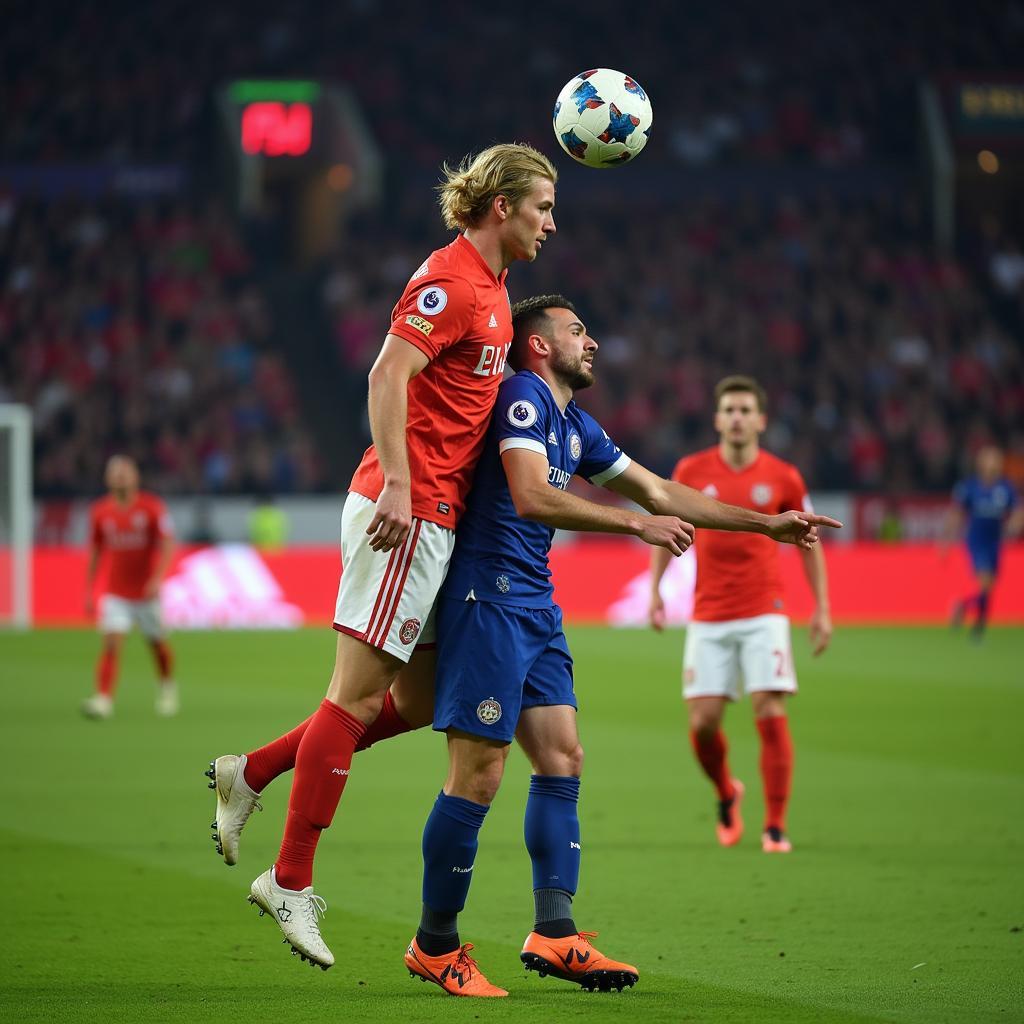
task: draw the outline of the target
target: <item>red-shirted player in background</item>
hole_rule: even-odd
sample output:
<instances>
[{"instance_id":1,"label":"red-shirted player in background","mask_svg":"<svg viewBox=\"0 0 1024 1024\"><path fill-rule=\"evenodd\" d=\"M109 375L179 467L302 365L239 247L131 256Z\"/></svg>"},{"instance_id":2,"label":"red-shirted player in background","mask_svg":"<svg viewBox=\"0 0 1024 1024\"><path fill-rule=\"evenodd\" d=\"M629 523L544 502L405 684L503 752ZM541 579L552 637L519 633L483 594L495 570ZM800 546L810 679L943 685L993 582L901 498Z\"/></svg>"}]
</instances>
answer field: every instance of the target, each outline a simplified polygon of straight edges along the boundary
<instances>
[{"instance_id":1,"label":"red-shirted player in background","mask_svg":"<svg viewBox=\"0 0 1024 1024\"><path fill-rule=\"evenodd\" d=\"M721 728L726 702L739 699L741 683L750 696L761 741L760 765L767 808L761 846L765 852L789 852L792 846L786 835L786 813L794 763L784 698L797 690L791 650L789 619L785 616L778 550L773 541L758 535L699 530L696 535L697 573L693 619L687 630L683 666L683 694L687 703L693 749L701 767L714 784L719 798L718 840L724 847L736 844L744 832L740 808L745 787L729 773L726 740ZM730 375L717 385L715 427L720 437L719 445L680 460L672 478L722 501L772 514L792 507L812 511L805 485L796 467L760 449L759 436L765 429L765 390L751 377ZM825 563L821 544L799 551L816 602L809 629L814 656L826 650L832 634ZM655 548L652 555L650 622L658 631L664 627L664 606L658 588L670 556Z\"/></svg>"},{"instance_id":2,"label":"red-shirted player in background","mask_svg":"<svg viewBox=\"0 0 1024 1024\"><path fill-rule=\"evenodd\" d=\"M546 157L526 145L497 145L447 173L438 191L445 224L461 232L451 244L432 253L413 275L393 312L391 325L369 377L368 409L373 442L353 476L342 519L342 575L335 616L337 654L327 696L313 716L279 739L247 755L218 757L208 773L217 792L216 840L227 864L236 864L239 834L267 783L295 766L284 837L276 863L252 883L250 900L273 917L296 953L325 969L335 962L320 933L317 919L325 904L312 889L313 859L320 833L332 823L356 749L433 720L434 630L430 615L453 550L454 532L485 437L512 334L510 305L505 285L507 269L516 260L532 261L555 228L553 217L556 171ZM482 976L474 973L474 986L491 988Z\"/></svg>"},{"instance_id":3,"label":"red-shirted player in background","mask_svg":"<svg viewBox=\"0 0 1024 1024\"><path fill-rule=\"evenodd\" d=\"M119 455L110 458L104 472L108 495L96 501L90 508L89 549L85 603L87 613L93 615L95 579L101 558L106 557L108 571L104 590L100 599L98 625L104 639L96 674L96 692L82 703L81 710L89 718L108 718L112 716L120 650L125 634L136 624L149 643L155 660L159 682L156 709L159 714L170 717L178 712L178 691L172 676L172 653L164 635L160 617L159 590L173 554L173 529L163 501L155 495L139 490L139 472L133 459Z\"/></svg>"}]
</instances>

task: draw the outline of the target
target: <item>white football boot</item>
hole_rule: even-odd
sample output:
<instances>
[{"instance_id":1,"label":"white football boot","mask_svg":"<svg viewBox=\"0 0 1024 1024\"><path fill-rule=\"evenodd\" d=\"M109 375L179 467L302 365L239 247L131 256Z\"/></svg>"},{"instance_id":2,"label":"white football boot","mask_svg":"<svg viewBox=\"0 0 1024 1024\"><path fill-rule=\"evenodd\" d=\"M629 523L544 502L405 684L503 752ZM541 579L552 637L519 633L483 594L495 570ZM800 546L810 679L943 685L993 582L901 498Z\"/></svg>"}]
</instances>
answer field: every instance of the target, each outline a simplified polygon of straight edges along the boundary
<instances>
[{"instance_id":1,"label":"white football boot","mask_svg":"<svg viewBox=\"0 0 1024 1024\"><path fill-rule=\"evenodd\" d=\"M109 695L96 693L82 701L80 708L81 712L85 717L93 719L110 719L114 712L113 700Z\"/></svg>"},{"instance_id":2,"label":"white football boot","mask_svg":"<svg viewBox=\"0 0 1024 1024\"><path fill-rule=\"evenodd\" d=\"M285 889L277 885L273 866L253 881L248 901L260 908L260 915L269 914L275 919L284 936L284 941L291 946L293 955L298 955L303 961L326 970L335 963L334 956L322 938L317 919L326 912L326 902L314 893L312 885L298 891Z\"/></svg>"},{"instance_id":3,"label":"white football boot","mask_svg":"<svg viewBox=\"0 0 1024 1024\"><path fill-rule=\"evenodd\" d=\"M156 714L162 717L172 717L178 714L180 705L177 684L172 681L159 683L155 705Z\"/></svg>"},{"instance_id":4,"label":"white football boot","mask_svg":"<svg viewBox=\"0 0 1024 1024\"><path fill-rule=\"evenodd\" d=\"M217 800L215 820L211 824L213 840L227 865L237 864L240 834L253 810L263 810L259 800L260 794L252 790L245 781L243 772L248 758L244 755L223 755L214 760L205 774L210 780L209 787L216 790Z\"/></svg>"}]
</instances>

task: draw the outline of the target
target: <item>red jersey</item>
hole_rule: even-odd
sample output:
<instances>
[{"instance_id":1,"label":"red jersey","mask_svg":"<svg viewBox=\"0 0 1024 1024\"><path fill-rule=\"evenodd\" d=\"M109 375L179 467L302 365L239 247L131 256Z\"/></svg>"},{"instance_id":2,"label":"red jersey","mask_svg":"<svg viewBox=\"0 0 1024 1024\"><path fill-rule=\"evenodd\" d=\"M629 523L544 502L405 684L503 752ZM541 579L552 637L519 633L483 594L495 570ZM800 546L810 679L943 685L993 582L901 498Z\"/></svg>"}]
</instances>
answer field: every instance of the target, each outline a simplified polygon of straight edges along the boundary
<instances>
[{"instance_id":1,"label":"red jersey","mask_svg":"<svg viewBox=\"0 0 1024 1024\"><path fill-rule=\"evenodd\" d=\"M145 492L138 492L131 504L123 505L110 495L95 501L90 508L90 533L93 543L101 555L105 552L110 556L105 592L125 599L138 600L143 599L143 588L152 575L161 541L166 537L173 535L173 528L163 501L155 495Z\"/></svg>"},{"instance_id":2,"label":"red jersey","mask_svg":"<svg viewBox=\"0 0 1024 1024\"><path fill-rule=\"evenodd\" d=\"M389 331L420 349L431 361L409 384L406 437L411 477L412 513L415 517L453 528L463 508L485 437L512 336L511 309L505 285L506 271L496 278L477 249L460 234L451 244L432 253L411 278L393 312ZM350 490L376 501L383 487L383 474L373 445L366 451L350 483Z\"/></svg>"},{"instance_id":3,"label":"red jersey","mask_svg":"<svg viewBox=\"0 0 1024 1024\"><path fill-rule=\"evenodd\" d=\"M697 571L693 620L698 621L724 621L785 612L777 542L758 534L698 529L695 540ZM726 464L717 446L681 459L672 473L673 479L728 504L749 508L770 515L792 510L812 511L805 484L797 468L762 449L752 464L737 471Z\"/></svg>"}]
</instances>

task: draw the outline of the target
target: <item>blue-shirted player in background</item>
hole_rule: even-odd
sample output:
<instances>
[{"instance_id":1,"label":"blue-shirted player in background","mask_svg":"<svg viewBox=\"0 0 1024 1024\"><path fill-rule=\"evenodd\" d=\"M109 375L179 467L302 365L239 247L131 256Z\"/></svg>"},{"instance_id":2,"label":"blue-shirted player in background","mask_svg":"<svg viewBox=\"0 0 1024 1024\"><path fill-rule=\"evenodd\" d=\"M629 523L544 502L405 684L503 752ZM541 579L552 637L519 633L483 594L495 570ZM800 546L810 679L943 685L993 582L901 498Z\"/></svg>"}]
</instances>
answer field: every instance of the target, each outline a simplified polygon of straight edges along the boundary
<instances>
[{"instance_id":1,"label":"blue-shirted player in background","mask_svg":"<svg viewBox=\"0 0 1024 1024\"><path fill-rule=\"evenodd\" d=\"M981 639L987 623L991 592L997 577L1002 539L1018 534L1024 524L1024 513L1012 484L1002 475L1003 459L1002 452L994 446L984 446L978 452L976 458L976 474L958 483L954 490L947 531L947 542L958 535L963 534L978 588L976 592L956 602L951 623L956 627L962 624L970 612L976 613L971 632L975 639Z\"/></svg>"},{"instance_id":2,"label":"blue-shirted player in background","mask_svg":"<svg viewBox=\"0 0 1024 1024\"><path fill-rule=\"evenodd\" d=\"M629 459L573 400L574 391L594 383L592 363L597 348L570 302L560 296L541 296L515 305L509 365L519 371L501 384L492 423L436 611L438 648L434 728L448 735L449 775L424 828L423 908L420 926L404 957L410 972L459 996L505 996L508 992L488 982L459 940L457 919L468 894L480 827L499 786L513 736L533 768L525 817L525 840L533 866L535 923L520 956L527 968L600 990L633 985L639 977L636 967L607 958L589 942L594 933L578 932L570 906L577 887L581 849L577 809L583 753L577 731L572 662L551 586L548 556L555 528L629 534L679 555L692 543L694 526L758 532L808 548L817 541L816 526L841 526L830 518L794 511L772 516L724 504L690 488L658 477ZM601 505L565 492L573 474L623 494L652 513Z\"/></svg>"}]
</instances>

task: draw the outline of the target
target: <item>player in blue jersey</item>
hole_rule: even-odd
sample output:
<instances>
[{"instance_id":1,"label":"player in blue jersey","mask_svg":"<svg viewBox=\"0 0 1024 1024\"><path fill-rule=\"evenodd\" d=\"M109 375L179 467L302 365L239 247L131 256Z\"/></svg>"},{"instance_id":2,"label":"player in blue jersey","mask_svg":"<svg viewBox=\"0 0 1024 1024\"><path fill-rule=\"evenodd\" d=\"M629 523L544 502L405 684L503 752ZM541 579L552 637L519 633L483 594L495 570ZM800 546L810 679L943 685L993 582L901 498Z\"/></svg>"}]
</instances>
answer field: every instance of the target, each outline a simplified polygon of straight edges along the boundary
<instances>
[{"instance_id":1,"label":"player in blue jersey","mask_svg":"<svg viewBox=\"0 0 1024 1024\"><path fill-rule=\"evenodd\" d=\"M438 648L434 728L448 734L449 772L423 833L424 876L422 922L404 957L410 972L456 995L503 996L507 992L487 982L459 939L457 919L468 894L480 827L499 786L512 738L518 741L533 768L525 817L525 840L533 865L535 923L520 956L527 968L603 991L636 983L637 968L605 957L589 941L594 933L578 932L570 906L577 887L581 848L577 809L583 753L577 732L572 663L550 579L548 556L555 528L630 534L679 556L693 540L693 526L758 532L808 548L817 542L816 526L841 526L830 518L794 511L772 516L724 504L683 485L658 477L631 460L573 400L574 392L593 383L593 362L597 347L568 299L540 295L513 308L513 340L507 361L518 373L503 382L446 581L436 607ZM594 503L565 491L574 474L620 493L652 513Z\"/></svg>"},{"instance_id":2,"label":"player in blue jersey","mask_svg":"<svg viewBox=\"0 0 1024 1024\"><path fill-rule=\"evenodd\" d=\"M1002 474L1003 457L1000 450L993 446L985 446L978 451L976 458L976 474L958 483L954 490L947 530L947 542L957 535L963 535L978 588L976 592L956 602L952 620L954 627L959 627L972 610L976 616L971 631L975 639L982 638L988 619L990 595L998 574L1001 545L1004 537L1016 535L1024 524L1024 513L1012 484Z\"/></svg>"}]
</instances>

